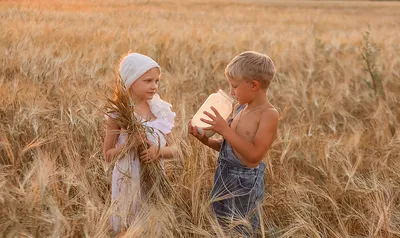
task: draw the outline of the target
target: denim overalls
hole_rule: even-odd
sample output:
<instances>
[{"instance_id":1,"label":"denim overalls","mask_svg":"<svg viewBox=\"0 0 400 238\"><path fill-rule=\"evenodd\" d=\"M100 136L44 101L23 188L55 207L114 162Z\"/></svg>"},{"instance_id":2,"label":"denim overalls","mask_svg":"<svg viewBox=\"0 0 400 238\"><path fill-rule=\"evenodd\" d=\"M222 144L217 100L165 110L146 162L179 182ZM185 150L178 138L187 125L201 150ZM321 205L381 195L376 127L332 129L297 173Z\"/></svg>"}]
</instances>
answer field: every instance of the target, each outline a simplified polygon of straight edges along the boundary
<instances>
[{"instance_id":1,"label":"denim overalls","mask_svg":"<svg viewBox=\"0 0 400 238\"><path fill-rule=\"evenodd\" d=\"M222 226L226 226L233 221L239 221L245 219L251 223L252 231L242 225L235 226L235 231L248 235L255 233L259 225L259 214L257 209L257 205L261 205L264 197L264 173L266 166L262 161L257 168L248 168L236 157L230 144L225 139L221 147L218 159L218 166L214 178L214 186L211 192L211 201L213 209L217 216L218 220ZM236 111L235 116L246 106L241 104ZM231 124L232 120L231 118L228 123Z\"/></svg>"}]
</instances>

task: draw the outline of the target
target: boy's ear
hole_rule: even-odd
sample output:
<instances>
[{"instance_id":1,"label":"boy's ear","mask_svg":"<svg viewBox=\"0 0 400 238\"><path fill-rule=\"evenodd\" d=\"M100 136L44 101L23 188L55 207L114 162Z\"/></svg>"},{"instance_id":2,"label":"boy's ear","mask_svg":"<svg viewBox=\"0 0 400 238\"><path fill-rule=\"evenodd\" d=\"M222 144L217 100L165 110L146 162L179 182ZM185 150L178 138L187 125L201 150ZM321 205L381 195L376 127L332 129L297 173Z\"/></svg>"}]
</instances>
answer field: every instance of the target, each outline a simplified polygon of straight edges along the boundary
<instances>
[{"instance_id":1,"label":"boy's ear","mask_svg":"<svg viewBox=\"0 0 400 238\"><path fill-rule=\"evenodd\" d=\"M252 80L251 82L253 91L254 90L258 90L260 87L260 82L256 81L257 80Z\"/></svg>"}]
</instances>

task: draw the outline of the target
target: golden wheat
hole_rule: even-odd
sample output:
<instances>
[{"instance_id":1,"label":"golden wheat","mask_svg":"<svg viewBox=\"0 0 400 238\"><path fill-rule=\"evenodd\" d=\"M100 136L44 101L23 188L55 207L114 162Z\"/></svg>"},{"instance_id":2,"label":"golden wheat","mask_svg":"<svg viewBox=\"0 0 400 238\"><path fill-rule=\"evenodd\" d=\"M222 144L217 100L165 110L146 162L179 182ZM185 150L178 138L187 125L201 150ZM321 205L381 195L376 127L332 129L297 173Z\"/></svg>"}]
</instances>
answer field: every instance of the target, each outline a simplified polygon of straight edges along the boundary
<instances>
[{"instance_id":1,"label":"golden wheat","mask_svg":"<svg viewBox=\"0 0 400 238\"><path fill-rule=\"evenodd\" d=\"M186 123L208 95L220 88L229 90L223 74L224 67L234 56L244 50L254 50L269 54L277 66L278 74L269 91L269 98L281 113L278 137L267 158L266 193L263 206L262 228L264 236L295 237L400 237L400 34L399 2L245 1L133 1L127 0L107 1L101 0L71 1L23 1L0 1L0 237L109 237L109 219L113 209L110 199L111 165L105 162L102 153L102 144L105 132L103 107L106 102L103 95L111 96L116 66L121 56L129 51L137 51L155 58L163 69L159 95L172 104L177 115L174 133L180 149L177 158L166 164L167 173L177 197L161 206L144 208L122 237L148 236L179 237L219 237L224 235L212 215L208 202L217 155L187 135ZM371 88L372 79L363 60L365 41L362 34L369 30L370 49L377 79L382 82L385 98Z\"/></svg>"}]
</instances>

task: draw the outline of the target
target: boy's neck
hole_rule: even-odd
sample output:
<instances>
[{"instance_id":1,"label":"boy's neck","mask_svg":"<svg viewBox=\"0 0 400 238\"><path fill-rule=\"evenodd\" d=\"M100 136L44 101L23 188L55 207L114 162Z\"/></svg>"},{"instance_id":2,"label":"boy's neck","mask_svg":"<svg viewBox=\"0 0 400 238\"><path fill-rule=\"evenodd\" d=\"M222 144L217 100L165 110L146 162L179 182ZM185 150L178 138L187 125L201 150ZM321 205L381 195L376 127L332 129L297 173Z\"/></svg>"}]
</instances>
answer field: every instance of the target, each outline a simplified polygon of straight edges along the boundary
<instances>
[{"instance_id":1,"label":"boy's neck","mask_svg":"<svg viewBox=\"0 0 400 238\"><path fill-rule=\"evenodd\" d=\"M247 109L252 109L268 103L269 103L267 95L267 92L261 91L258 92L258 93L251 102L248 103Z\"/></svg>"}]
</instances>

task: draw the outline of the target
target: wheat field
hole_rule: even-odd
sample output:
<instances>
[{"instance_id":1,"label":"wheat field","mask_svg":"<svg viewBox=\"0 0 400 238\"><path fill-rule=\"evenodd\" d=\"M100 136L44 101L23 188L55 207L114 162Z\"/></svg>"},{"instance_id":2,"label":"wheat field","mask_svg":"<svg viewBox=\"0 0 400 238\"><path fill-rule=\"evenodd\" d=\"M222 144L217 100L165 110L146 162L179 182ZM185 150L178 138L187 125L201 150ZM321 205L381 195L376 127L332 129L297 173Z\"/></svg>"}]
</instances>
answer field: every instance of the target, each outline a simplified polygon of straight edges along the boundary
<instances>
[{"instance_id":1,"label":"wheat field","mask_svg":"<svg viewBox=\"0 0 400 238\"><path fill-rule=\"evenodd\" d=\"M221 88L229 92L229 86L223 75L225 66L237 54L247 49L267 53L275 62L278 73L269 90L269 100L281 111L278 137L265 160L267 165L265 195L260 237L400 237L400 16L400 2L280 1L178 1L88 0L20 1L2 0L0 4L0 237L110 237L109 217L112 210L110 189L112 165L103 161L102 146L105 131L103 106L107 97L112 95L118 61L128 51L135 51L152 56L163 68L159 94L172 104L177 116L174 132L180 152L176 159L167 162L167 172L177 197L163 208L147 208L140 217L121 237L154 237L154 213L163 237L223 237L210 210L208 197L212 184L217 154L187 135L186 124L209 94Z\"/></svg>"}]
</instances>

